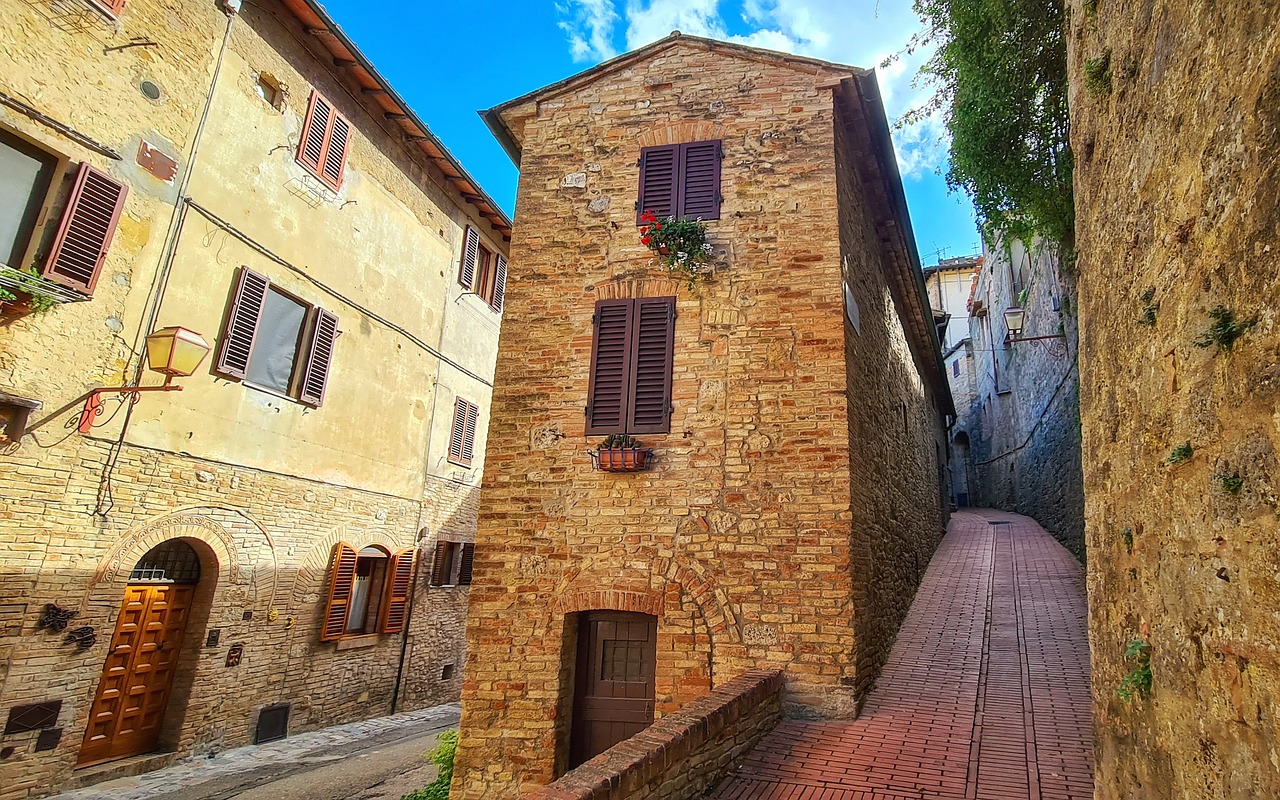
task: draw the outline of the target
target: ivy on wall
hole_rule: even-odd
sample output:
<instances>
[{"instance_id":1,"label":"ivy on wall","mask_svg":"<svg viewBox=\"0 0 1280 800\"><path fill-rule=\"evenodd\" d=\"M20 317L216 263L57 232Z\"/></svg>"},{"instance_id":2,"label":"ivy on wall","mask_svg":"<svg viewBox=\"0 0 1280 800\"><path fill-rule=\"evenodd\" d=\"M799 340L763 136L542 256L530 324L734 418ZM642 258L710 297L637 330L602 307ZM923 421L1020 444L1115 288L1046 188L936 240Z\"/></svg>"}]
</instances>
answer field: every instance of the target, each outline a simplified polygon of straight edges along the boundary
<instances>
[{"instance_id":1,"label":"ivy on wall","mask_svg":"<svg viewBox=\"0 0 1280 800\"><path fill-rule=\"evenodd\" d=\"M946 177L950 187L963 189L974 201L979 222L990 241L995 233L1029 242L1041 239L1071 251L1074 241L1073 158L1069 143L1066 13L1063 2L1040 0L915 0L914 6L925 28L913 40L911 48L936 45L934 56L920 69L923 77L936 88L930 102L908 113L900 124L910 124L941 110L951 138L950 167Z\"/></svg>"}]
</instances>

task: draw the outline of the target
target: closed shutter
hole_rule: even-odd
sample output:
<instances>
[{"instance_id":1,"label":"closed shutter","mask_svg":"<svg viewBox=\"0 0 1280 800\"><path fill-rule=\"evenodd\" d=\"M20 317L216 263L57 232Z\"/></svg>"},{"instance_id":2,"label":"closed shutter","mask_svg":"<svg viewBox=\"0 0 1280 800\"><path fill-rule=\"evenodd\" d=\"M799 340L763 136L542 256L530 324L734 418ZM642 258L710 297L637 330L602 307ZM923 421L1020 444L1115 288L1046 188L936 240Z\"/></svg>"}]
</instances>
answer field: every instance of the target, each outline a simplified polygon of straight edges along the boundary
<instances>
[{"instance_id":1,"label":"closed shutter","mask_svg":"<svg viewBox=\"0 0 1280 800\"><path fill-rule=\"evenodd\" d=\"M465 229L459 273L459 282L466 290L471 291L474 287L476 267L479 247L479 237L478 232L468 225Z\"/></svg>"},{"instance_id":2,"label":"closed shutter","mask_svg":"<svg viewBox=\"0 0 1280 800\"><path fill-rule=\"evenodd\" d=\"M472 582L472 578L474 554L475 545L470 543L462 544L461 562L458 583L460 585L470 585Z\"/></svg>"},{"instance_id":3,"label":"closed shutter","mask_svg":"<svg viewBox=\"0 0 1280 800\"><path fill-rule=\"evenodd\" d=\"M387 585L384 594L383 610L379 627L380 633L398 633L404 630L408 615L409 599L412 581L414 557L414 549L406 549L393 555L388 566L387 577Z\"/></svg>"},{"instance_id":4,"label":"closed shutter","mask_svg":"<svg viewBox=\"0 0 1280 800\"><path fill-rule=\"evenodd\" d=\"M640 218L649 210L659 218L677 215L677 201L679 189L679 145L642 148L640 164L640 183L637 207L637 225L644 224Z\"/></svg>"},{"instance_id":5,"label":"closed shutter","mask_svg":"<svg viewBox=\"0 0 1280 800\"><path fill-rule=\"evenodd\" d=\"M314 174L320 175L325 155L325 144L333 114L333 109L326 99L317 92L313 91L303 128L297 160Z\"/></svg>"},{"instance_id":6,"label":"closed shutter","mask_svg":"<svg viewBox=\"0 0 1280 800\"><path fill-rule=\"evenodd\" d=\"M76 177L68 204L44 268L43 275L50 280L67 287L92 294L118 223L127 194L126 186L85 163L81 165Z\"/></svg>"},{"instance_id":7,"label":"closed shutter","mask_svg":"<svg viewBox=\"0 0 1280 800\"><path fill-rule=\"evenodd\" d=\"M241 379L245 376L258 324L269 287L269 279L242 266L232 298L232 303L227 316L215 371L224 375Z\"/></svg>"},{"instance_id":8,"label":"closed shutter","mask_svg":"<svg viewBox=\"0 0 1280 800\"><path fill-rule=\"evenodd\" d=\"M496 274L494 287L493 298L490 304L493 309L497 312L502 312L505 296L505 290L507 278L507 259L501 255L496 255Z\"/></svg>"},{"instance_id":9,"label":"closed shutter","mask_svg":"<svg viewBox=\"0 0 1280 800\"><path fill-rule=\"evenodd\" d=\"M597 302L594 320L593 350L590 373L586 414L586 435L626 432L631 372L631 330L634 301L630 300L605 300Z\"/></svg>"},{"instance_id":10,"label":"closed shutter","mask_svg":"<svg viewBox=\"0 0 1280 800\"><path fill-rule=\"evenodd\" d=\"M315 310L315 319L307 363L301 383L300 398L301 402L317 407L323 404L334 348L338 333L338 317L318 306Z\"/></svg>"},{"instance_id":11,"label":"closed shutter","mask_svg":"<svg viewBox=\"0 0 1280 800\"><path fill-rule=\"evenodd\" d=\"M445 573L448 565L448 550L452 543L441 541L437 541L432 566L430 580L431 586L444 586L448 577Z\"/></svg>"},{"instance_id":12,"label":"closed shutter","mask_svg":"<svg viewBox=\"0 0 1280 800\"><path fill-rule=\"evenodd\" d=\"M476 408L463 398L456 398L455 403L448 454L448 461L455 464L466 467L470 467L474 446L474 431Z\"/></svg>"},{"instance_id":13,"label":"closed shutter","mask_svg":"<svg viewBox=\"0 0 1280 800\"><path fill-rule=\"evenodd\" d=\"M681 186L679 208L679 217L707 220L720 219L721 141L710 141L690 143L681 146Z\"/></svg>"},{"instance_id":14,"label":"closed shutter","mask_svg":"<svg viewBox=\"0 0 1280 800\"><path fill-rule=\"evenodd\" d=\"M636 299L634 312L632 400L626 432L636 434L669 432L674 334L675 297Z\"/></svg>"},{"instance_id":15,"label":"closed shutter","mask_svg":"<svg viewBox=\"0 0 1280 800\"><path fill-rule=\"evenodd\" d=\"M329 641L341 638L345 631L348 608L353 588L358 554L356 550L345 542L338 542L335 547L330 569L330 579L327 604L324 614L321 641Z\"/></svg>"},{"instance_id":16,"label":"closed shutter","mask_svg":"<svg viewBox=\"0 0 1280 800\"><path fill-rule=\"evenodd\" d=\"M325 148L325 157L321 177L327 183L336 190L340 187L346 161L350 140L351 125L348 120L334 111L333 119Z\"/></svg>"}]
</instances>

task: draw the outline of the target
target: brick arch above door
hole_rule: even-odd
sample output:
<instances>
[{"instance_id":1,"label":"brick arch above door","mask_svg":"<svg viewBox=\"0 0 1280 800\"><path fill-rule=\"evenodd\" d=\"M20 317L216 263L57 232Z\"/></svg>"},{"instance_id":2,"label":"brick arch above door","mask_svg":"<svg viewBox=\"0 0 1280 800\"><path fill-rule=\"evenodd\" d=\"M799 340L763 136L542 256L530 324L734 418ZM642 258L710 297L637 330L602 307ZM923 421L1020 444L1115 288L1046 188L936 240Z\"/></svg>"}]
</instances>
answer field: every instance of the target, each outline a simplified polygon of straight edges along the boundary
<instances>
[{"instance_id":1,"label":"brick arch above door","mask_svg":"<svg viewBox=\"0 0 1280 800\"><path fill-rule=\"evenodd\" d=\"M724 138L726 129L724 125L705 120L683 120L663 125L655 126L637 136L637 143L640 148L647 147L722 139Z\"/></svg>"}]
</instances>

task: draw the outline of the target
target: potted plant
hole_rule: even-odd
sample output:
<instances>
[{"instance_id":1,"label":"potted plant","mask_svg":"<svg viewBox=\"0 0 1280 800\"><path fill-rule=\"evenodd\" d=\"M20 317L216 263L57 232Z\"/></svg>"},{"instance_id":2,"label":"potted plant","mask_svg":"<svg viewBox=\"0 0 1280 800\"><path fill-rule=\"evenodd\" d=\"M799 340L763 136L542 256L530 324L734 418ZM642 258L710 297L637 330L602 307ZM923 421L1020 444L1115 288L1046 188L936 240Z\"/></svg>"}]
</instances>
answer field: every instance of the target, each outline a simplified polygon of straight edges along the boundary
<instances>
[{"instance_id":1,"label":"potted plant","mask_svg":"<svg viewBox=\"0 0 1280 800\"><path fill-rule=\"evenodd\" d=\"M640 219L644 224L640 231L642 243L655 253L664 271L683 278L691 289L700 281L710 280L714 267L712 248L707 241L706 224L700 219L680 219L673 217L658 219L652 211L646 210Z\"/></svg>"},{"instance_id":2,"label":"potted plant","mask_svg":"<svg viewBox=\"0 0 1280 800\"><path fill-rule=\"evenodd\" d=\"M598 446L595 452L590 453L598 470L613 472L638 472L647 468L652 458L653 449L643 448L640 441L633 436L622 434L609 434Z\"/></svg>"},{"instance_id":3,"label":"potted plant","mask_svg":"<svg viewBox=\"0 0 1280 800\"><path fill-rule=\"evenodd\" d=\"M14 269L13 273L21 276L19 280L22 285L30 288L21 288L0 286L0 320L9 321L31 313L42 313L47 311L58 303L53 297L40 291L38 286L42 282L38 271L33 268L19 271Z\"/></svg>"}]
</instances>

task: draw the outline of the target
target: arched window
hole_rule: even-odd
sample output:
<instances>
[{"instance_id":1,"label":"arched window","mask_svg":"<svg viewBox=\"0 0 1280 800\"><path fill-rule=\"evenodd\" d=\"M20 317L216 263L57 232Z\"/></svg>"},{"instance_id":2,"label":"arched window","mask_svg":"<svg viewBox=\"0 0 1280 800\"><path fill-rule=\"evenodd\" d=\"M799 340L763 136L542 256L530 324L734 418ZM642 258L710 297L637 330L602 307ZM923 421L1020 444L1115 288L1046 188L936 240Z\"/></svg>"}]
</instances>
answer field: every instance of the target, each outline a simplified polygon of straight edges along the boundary
<instances>
[{"instance_id":1,"label":"arched window","mask_svg":"<svg viewBox=\"0 0 1280 800\"><path fill-rule=\"evenodd\" d=\"M358 551L346 542L339 542L335 547L331 564L328 596L320 639L326 641L375 633L397 633L404 629L408 612L408 598L413 572L414 549L410 548L391 554L379 546L368 546Z\"/></svg>"},{"instance_id":2,"label":"arched window","mask_svg":"<svg viewBox=\"0 0 1280 800\"><path fill-rule=\"evenodd\" d=\"M171 539L165 541L148 551L137 563L130 574L129 580L139 582L165 582L183 584L197 584L200 578L200 563L198 554L190 545L178 539Z\"/></svg>"}]
</instances>

